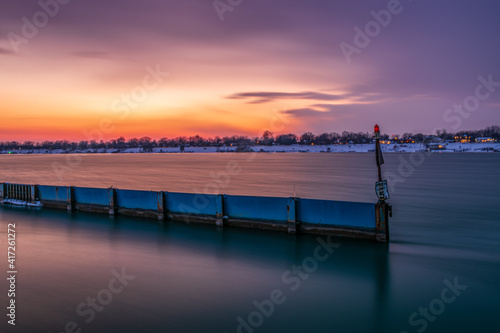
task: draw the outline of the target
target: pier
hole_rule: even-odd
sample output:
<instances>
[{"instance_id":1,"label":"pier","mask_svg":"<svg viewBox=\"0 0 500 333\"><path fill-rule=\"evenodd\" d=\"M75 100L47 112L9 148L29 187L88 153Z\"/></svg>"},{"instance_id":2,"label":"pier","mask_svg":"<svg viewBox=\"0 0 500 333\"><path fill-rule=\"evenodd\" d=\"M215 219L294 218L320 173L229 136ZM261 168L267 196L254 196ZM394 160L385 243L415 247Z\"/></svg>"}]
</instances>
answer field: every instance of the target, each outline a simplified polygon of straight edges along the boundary
<instances>
[{"instance_id":1,"label":"pier","mask_svg":"<svg viewBox=\"0 0 500 333\"><path fill-rule=\"evenodd\" d=\"M222 228L231 227L238 227L275 230L291 233L322 234L370 239L385 243L389 240L389 205L383 202L375 204L369 203L308 199L296 197L263 197L220 194L216 195L210 194L180 193L161 191L145 191L110 188L96 188L0 183L0 204L35 206L72 211L82 211L116 215L124 215L158 219L162 221L176 221L192 223L210 223Z\"/></svg>"}]
</instances>

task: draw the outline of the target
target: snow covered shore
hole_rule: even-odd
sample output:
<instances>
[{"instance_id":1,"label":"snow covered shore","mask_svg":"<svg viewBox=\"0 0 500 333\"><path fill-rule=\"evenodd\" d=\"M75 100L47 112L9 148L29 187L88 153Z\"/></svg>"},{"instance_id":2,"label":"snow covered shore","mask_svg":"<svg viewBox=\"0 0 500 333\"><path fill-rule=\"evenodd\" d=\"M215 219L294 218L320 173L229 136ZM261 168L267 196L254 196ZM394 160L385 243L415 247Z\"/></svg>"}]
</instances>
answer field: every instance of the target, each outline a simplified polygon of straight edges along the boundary
<instances>
[{"instance_id":1,"label":"snow covered shore","mask_svg":"<svg viewBox=\"0 0 500 333\"><path fill-rule=\"evenodd\" d=\"M281 146L277 145L271 146L256 146L248 147L249 151L268 153L366 153L374 151L374 144L351 144L347 145L297 145ZM71 151L65 151L61 149L54 149L54 150L40 149L1 150L0 154L53 154L76 153L145 153L142 148L129 148L120 150L109 148L103 148L101 149L91 149ZM453 153L454 152L500 152L500 143L448 143L445 150L439 150L435 152ZM413 144L382 144L382 150L387 153L400 152L420 152L429 150L425 144L417 143ZM206 153L229 152L236 152L239 147L233 146L227 147L184 147L184 153ZM151 153L181 153L180 147L158 147L152 149Z\"/></svg>"}]
</instances>

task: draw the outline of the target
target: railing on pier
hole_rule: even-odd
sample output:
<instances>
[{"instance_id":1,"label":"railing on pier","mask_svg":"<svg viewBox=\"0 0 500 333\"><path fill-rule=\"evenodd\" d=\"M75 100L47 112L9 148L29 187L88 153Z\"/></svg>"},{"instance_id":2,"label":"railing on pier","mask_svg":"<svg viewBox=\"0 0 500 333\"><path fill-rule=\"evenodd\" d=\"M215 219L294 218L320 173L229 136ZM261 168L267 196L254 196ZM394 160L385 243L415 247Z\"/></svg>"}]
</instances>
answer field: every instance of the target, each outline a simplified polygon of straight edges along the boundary
<instances>
[{"instance_id":1,"label":"railing on pier","mask_svg":"<svg viewBox=\"0 0 500 333\"><path fill-rule=\"evenodd\" d=\"M0 191L1 191L0 195L4 200L7 199L23 201L29 203L33 203L38 200L37 195L37 185L12 184L8 183L3 183L0 187Z\"/></svg>"}]
</instances>

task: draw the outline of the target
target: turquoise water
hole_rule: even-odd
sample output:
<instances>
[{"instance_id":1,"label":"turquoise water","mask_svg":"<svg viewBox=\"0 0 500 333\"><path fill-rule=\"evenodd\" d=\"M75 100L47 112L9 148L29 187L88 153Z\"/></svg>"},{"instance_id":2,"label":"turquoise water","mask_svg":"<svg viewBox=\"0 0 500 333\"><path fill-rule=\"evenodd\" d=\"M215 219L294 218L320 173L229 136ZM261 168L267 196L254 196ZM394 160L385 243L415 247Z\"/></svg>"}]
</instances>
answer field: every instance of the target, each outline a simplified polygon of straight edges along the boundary
<instances>
[{"instance_id":1,"label":"turquoise water","mask_svg":"<svg viewBox=\"0 0 500 333\"><path fill-rule=\"evenodd\" d=\"M331 239L302 235L296 237L281 233L227 228L222 231L210 226L174 223L159 224L153 220L48 210L34 210L0 207L1 243L6 254L7 223L15 223L17 239L17 324L15 328L1 322L9 331L26 332L93 332L449 332L499 332L498 311L500 300L500 198L498 194L500 154L434 154L412 170L404 167L409 154L386 154L384 169L395 179L391 202L394 206L394 217L391 221L391 243L387 245L341 238ZM362 201L374 201L376 173L372 154L181 154L175 155L85 155L62 174L54 171L54 161L68 167L66 156L0 156L1 181L30 183L129 188L193 192L207 188L220 193L289 196ZM230 163L236 163L240 171L227 179L220 173ZM8 285L5 279L0 285L0 291L6 307ZM96 299L95 309L91 305L92 297ZM206 185L215 182L219 188Z\"/></svg>"}]
</instances>

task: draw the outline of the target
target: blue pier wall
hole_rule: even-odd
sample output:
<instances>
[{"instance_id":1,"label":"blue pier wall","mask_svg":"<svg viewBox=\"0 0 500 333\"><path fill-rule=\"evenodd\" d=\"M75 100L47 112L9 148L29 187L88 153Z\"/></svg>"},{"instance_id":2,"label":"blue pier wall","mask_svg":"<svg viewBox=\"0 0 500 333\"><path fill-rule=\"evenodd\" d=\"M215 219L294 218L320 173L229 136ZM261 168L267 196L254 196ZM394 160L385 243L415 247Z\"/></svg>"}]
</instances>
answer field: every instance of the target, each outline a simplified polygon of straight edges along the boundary
<instances>
[{"instance_id":1,"label":"blue pier wall","mask_svg":"<svg viewBox=\"0 0 500 333\"><path fill-rule=\"evenodd\" d=\"M64 186L53 186L39 185L38 188L38 195L41 201L42 200L47 201L62 202L66 202L67 201L68 193L68 188Z\"/></svg>"},{"instance_id":2,"label":"blue pier wall","mask_svg":"<svg viewBox=\"0 0 500 333\"><path fill-rule=\"evenodd\" d=\"M44 206L71 210L75 209L131 215L156 216L160 219L175 219L187 217L196 217L223 226L226 221L231 225L242 226L247 222L249 226L259 228L267 224L277 229L295 232L300 230L309 231L341 230L354 232L354 237L375 238L378 226L376 219L381 215L376 204L368 203L292 198L202 194L115 189L37 185L29 185L0 183L0 200L29 198L39 200Z\"/></svg>"},{"instance_id":3,"label":"blue pier wall","mask_svg":"<svg viewBox=\"0 0 500 333\"><path fill-rule=\"evenodd\" d=\"M95 205L108 206L108 190L106 189L95 188L73 187L74 195L74 202L77 204L82 204ZM43 195L40 195L40 199L44 201Z\"/></svg>"},{"instance_id":4,"label":"blue pier wall","mask_svg":"<svg viewBox=\"0 0 500 333\"><path fill-rule=\"evenodd\" d=\"M307 199L299 198L297 201L297 221L304 223L308 223L322 225L330 225L361 228L375 228L374 212L375 208L375 204L355 202L335 201Z\"/></svg>"},{"instance_id":5,"label":"blue pier wall","mask_svg":"<svg viewBox=\"0 0 500 333\"><path fill-rule=\"evenodd\" d=\"M170 213L179 214L205 215L212 216L216 216L217 212L218 202L218 195L204 194L183 193L173 192L165 192L166 204L166 208Z\"/></svg>"},{"instance_id":6,"label":"blue pier wall","mask_svg":"<svg viewBox=\"0 0 500 333\"><path fill-rule=\"evenodd\" d=\"M226 215L230 218L241 219L246 219L260 221L274 221L286 223L288 219L287 216L287 211L286 207L288 202L288 198L265 197L243 196L239 196L225 195L223 201Z\"/></svg>"},{"instance_id":7,"label":"blue pier wall","mask_svg":"<svg viewBox=\"0 0 500 333\"><path fill-rule=\"evenodd\" d=\"M116 189L116 206L118 207L130 209L153 210L158 210L157 201L157 192L147 191L123 190ZM108 200L108 193L106 190L106 203Z\"/></svg>"}]
</instances>

